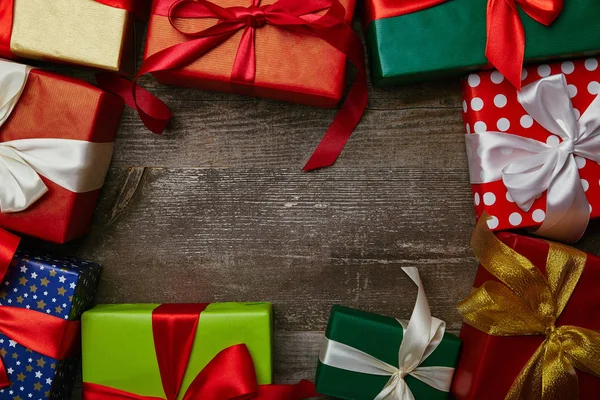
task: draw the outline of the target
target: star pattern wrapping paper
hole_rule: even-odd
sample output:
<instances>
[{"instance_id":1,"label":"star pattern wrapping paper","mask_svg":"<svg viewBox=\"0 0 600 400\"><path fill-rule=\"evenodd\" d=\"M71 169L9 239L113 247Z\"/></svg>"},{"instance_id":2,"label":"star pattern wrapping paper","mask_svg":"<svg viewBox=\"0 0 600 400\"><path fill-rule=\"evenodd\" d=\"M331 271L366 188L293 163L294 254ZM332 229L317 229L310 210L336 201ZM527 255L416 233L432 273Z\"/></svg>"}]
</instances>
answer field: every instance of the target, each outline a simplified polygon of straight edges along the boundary
<instances>
[{"instance_id":1,"label":"star pattern wrapping paper","mask_svg":"<svg viewBox=\"0 0 600 400\"><path fill-rule=\"evenodd\" d=\"M98 264L67 257L58 257L30 252L19 251L15 256L0 288L0 306L4 305L29 309L69 320L78 320L83 312L92 306L102 267ZM0 355L6 367L11 386L0 390L0 400L54 399L61 400L69 398L79 359L74 357L60 361L32 351L22 346L0 333Z\"/></svg>"}]
</instances>

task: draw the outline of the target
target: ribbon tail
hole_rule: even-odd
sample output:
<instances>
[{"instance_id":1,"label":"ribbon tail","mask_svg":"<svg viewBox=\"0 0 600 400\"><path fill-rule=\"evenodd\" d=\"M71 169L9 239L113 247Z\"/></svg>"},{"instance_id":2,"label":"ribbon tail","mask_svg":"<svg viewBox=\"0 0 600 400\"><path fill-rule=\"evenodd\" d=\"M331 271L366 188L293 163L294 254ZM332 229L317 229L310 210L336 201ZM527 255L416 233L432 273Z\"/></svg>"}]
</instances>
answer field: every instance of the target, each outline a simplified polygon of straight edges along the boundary
<instances>
[{"instance_id":1,"label":"ribbon tail","mask_svg":"<svg viewBox=\"0 0 600 400\"><path fill-rule=\"evenodd\" d=\"M580 179L578 169L574 157L569 156L565 164L555 179L548 187L547 198L546 218L542 224L534 233L538 235L560 241L567 242L577 242L584 234L589 222L590 216L590 206Z\"/></svg>"},{"instance_id":2,"label":"ribbon tail","mask_svg":"<svg viewBox=\"0 0 600 400\"><path fill-rule=\"evenodd\" d=\"M83 400L165 400L158 398L141 396L105 386L87 382L83 382L83 387L82 394Z\"/></svg>"},{"instance_id":3,"label":"ribbon tail","mask_svg":"<svg viewBox=\"0 0 600 400\"><path fill-rule=\"evenodd\" d=\"M158 134L162 133L171 119L172 114L168 107L158 98L135 83L128 80L114 73L100 73L96 75L96 80L99 87L122 98L129 107L137 111L144 125L151 131ZM132 95L135 89L136 96Z\"/></svg>"},{"instance_id":4,"label":"ribbon tail","mask_svg":"<svg viewBox=\"0 0 600 400\"><path fill-rule=\"evenodd\" d=\"M538 348L534 354L529 360L513 384L504 400L540 399L542 399L543 364L545 349L545 345L543 344Z\"/></svg>"},{"instance_id":5,"label":"ribbon tail","mask_svg":"<svg viewBox=\"0 0 600 400\"><path fill-rule=\"evenodd\" d=\"M525 32L518 11L517 7L514 1L499 0L491 0L488 4L487 17L487 33L486 56L491 63L509 80L514 87L521 89L521 79L525 50Z\"/></svg>"},{"instance_id":6,"label":"ribbon tail","mask_svg":"<svg viewBox=\"0 0 600 400\"><path fill-rule=\"evenodd\" d=\"M334 30L328 30L318 35L332 45L345 54L358 70L358 75L345 101L325 135L302 170L309 171L330 166L334 164L362 117L367 107L368 99L367 81L364 50L361 40L351 28L344 24Z\"/></svg>"}]
</instances>

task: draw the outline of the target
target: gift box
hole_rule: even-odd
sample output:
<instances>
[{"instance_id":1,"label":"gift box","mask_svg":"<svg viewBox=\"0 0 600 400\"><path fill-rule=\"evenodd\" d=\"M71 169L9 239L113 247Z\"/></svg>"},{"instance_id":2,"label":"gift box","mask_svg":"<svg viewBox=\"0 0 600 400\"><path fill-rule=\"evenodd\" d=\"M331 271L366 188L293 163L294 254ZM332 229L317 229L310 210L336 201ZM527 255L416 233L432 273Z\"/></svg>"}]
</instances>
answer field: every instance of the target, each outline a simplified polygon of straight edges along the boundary
<instances>
[{"instance_id":1,"label":"gift box","mask_svg":"<svg viewBox=\"0 0 600 400\"><path fill-rule=\"evenodd\" d=\"M79 319L82 313L92 305L101 272L101 265L72 258L50 255L32 250L19 250L13 258L4 277L0 297L0 313L4 322L0 322L0 356L5 368L8 387L3 384L0 393L0 400L12 400L16 398L53 399L68 399L79 364L78 354L79 350ZM60 347L58 354L51 355L44 348L47 343Z\"/></svg>"},{"instance_id":2,"label":"gift box","mask_svg":"<svg viewBox=\"0 0 600 400\"><path fill-rule=\"evenodd\" d=\"M245 34L242 29L217 45L205 54L195 57L194 61L182 68L152 73L160 83L179 86L193 87L208 90L238 93L271 98L322 107L336 107L341 98L345 87L346 56L321 38L282 29L264 21L257 27L254 40L256 72L253 81L244 82L231 76L238 51L243 47L242 39ZM204 18L176 18L173 25L169 20L168 12L177 0L154 0L152 5L145 51L145 59L165 49L195 39L181 32L200 32L216 24L220 16L206 17L211 14L204 10L197 14ZM247 7L257 3L264 7L278 2L278 0L219 0L213 2L220 7ZM343 22L349 25L352 20L355 7L355 0L340 0L345 10Z\"/></svg>"},{"instance_id":3,"label":"gift box","mask_svg":"<svg viewBox=\"0 0 600 400\"><path fill-rule=\"evenodd\" d=\"M214 304L170 305L143 304L129 305L100 305L85 313L82 320L83 369L84 395L86 399L106 399L109 393L130 393L134 396L146 396L163 399L166 392L179 391L180 397L169 393L168 399L182 398L202 371L224 368L241 381L246 372L236 372L242 362L233 360L229 366L221 367L209 366L223 356L222 352L240 345L245 345L249 352L252 381L255 385L269 385L272 381L272 309L269 303L212 303ZM178 376L167 379L166 374L178 370ZM176 361L176 367L168 363L163 357ZM177 389L165 383L173 381Z\"/></svg>"},{"instance_id":4,"label":"gift box","mask_svg":"<svg viewBox=\"0 0 600 400\"><path fill-rule=\"evenodd\" d=\"M366 40L370 55L370 63L374 85L385 86L420 81L425 81L446 76L458 75L487 66L486 47L489 37L489 43L498 46L505 45L504 50L490 49L498 57L488 61L494 64L514 63L512 75L520 72L519 44L524 37L518 37L519 24L523 25L525 42L524 57L526 61L539 61L597 53L600 49L600 33L597 28L596 16L600 11L600 6L595 0L583 0L575 2L565 2L561 12L559 1L544 5L545 9L537 10L534 4L528 4L531 15L538 16L539 22L526 13L521 6L507 2L472 0L456 0L450 1L436 0L404 2L400 6L397 2L384 0L367 0L366 5ZM489 36L486 32L486 17L497 24Z\"/></svg>"},{"instance_id":5,"label":"gift box","mask_svg":"<svg viewBox=\"0 0 600 400\"><path fill-rule=\"evenodd\" d=\"M388 317L357 310L338 305L333 306L327 327L316 373L316 388L318 393L351 400L371 400L375 398L409 398L401 393L412 392L415 399L447 399L451 381L461 345L460 340L455 336L445 332L445 324L436 318L431 317L428 304L416 268L410 268L410 275L419 286L419 297L410 321L403 321Z\"/></svg>"},{"instance_id":6,"label":"gift box","mask_svg":"<svg viewBox=\"0 0 600 400\"><path fill-rule=\"evenodd\" d=\"M598 314L600 300L596 294L600 275L600 258L560 244L504 232L495 235L481 222L474 233L473 247L481 264L474 282L474 292L458 306L465 319L460 335L463 342L463 349L459 358L452 390L457 400L472 399L504 400L553 398L560 399L596 399L600 390L600 332L600 320L589 317Z\"/></svg>"},{"instance_id":7,"label":"gift box","mask_svg":"<svg viewBox=\"0 0 600 400\"><path fill-rule=\"evenodd\" d=\"M2 175L2 191L0 195L0 227L54 242L62 243L85 234L89 229L98 196L110 163L114 141L123 108L123 101L118 97L103 91L83 81L28 67L20 64L0 60L0 91L6 94L0 101L0 168Z\"/></svg>"},{"instance_id":8,"label":"gift box","mask_svg":"<svg viewBox=\"0 0 600 400\"><path fill-rule=\"evenodd\" d=\"M86 66L116 72L133 73L135 67L134 22L139 20L147 9L144 1L118 0L4 0L0 5L0 57L13 58L17 57L55 61Z\"/></svg>"},{"instance_id":9,"label":"gift box","mask_svg":"<svg viewBox=\"0 0 600 400\"><path fill-rule=\"evenodd\" d=\"M491 216L489 224L492 229L537 228L540 235L563 241L576 241L584 232L588 219L600 217L600 169L598 152L593 148L600 132L600 70L598 57L532 66L523 71L523 82L526 86L519 94L498 71L472 74L463 82L463 103L468 159L476 213L480 215L485 212Z\"/></svg>"}]
</instances>

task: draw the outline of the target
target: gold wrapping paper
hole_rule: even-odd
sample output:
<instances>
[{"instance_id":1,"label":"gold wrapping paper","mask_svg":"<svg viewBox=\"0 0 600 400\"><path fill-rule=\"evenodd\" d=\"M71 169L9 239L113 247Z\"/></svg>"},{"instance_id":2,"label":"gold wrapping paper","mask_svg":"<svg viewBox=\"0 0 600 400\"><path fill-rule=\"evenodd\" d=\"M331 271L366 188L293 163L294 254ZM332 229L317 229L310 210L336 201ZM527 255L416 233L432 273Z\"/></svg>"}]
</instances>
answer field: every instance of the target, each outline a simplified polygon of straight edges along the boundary
<instances>
[{"instance_id":1,"label":"gold wrapping paper","mask_svg":"<svg viewBox=\"0 0 600 400\"><path fill-rule=\"evenodd\" d=\"M11 50L15 55L26 58L49 60L75 64L112 71L119 71L129 73L133 70L133 18L127 11L107 6L92 0L14 0L14 22L11 40Z\"/></svg>"}]
</instances>

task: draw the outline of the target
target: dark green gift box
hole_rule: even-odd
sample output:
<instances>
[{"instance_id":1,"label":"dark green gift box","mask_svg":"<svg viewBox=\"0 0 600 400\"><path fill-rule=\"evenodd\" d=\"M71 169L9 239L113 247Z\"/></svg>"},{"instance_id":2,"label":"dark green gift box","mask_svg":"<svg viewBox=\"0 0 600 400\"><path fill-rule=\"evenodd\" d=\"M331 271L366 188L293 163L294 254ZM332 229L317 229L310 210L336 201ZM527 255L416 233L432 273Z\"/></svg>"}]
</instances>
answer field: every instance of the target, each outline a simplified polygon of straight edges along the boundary
<instances>
[{"instance_id":1,"label":"dark green gift box","mask_svg":"<svg viewBox=\"0 0 600 400\"><path fill-rule=\"evenodd\" d=\"M326 337L331 340L339 342L355 348L391 365L398 367L398 355L403 336L403 328L396 319L335 305L332 309L326 332ZM390 377L358 373L330 367L319 362L316 375L316 384L318 393L344 399L359 400L373 400L387 384ZM444 338L437 348L428 358L424 360L421 366L437 366L454 367L456 363L460 349L460 339L452 334L445 333ZM404 378L407 384L417 400L428 400L449 399L449 393L439 391L409 375Z\"/></svg>"},{"instance_id":2,"label":"dark green gift box","mask_svg":"<svg viewBox=\"0 0 600 400\"><path fill-rule=\"evenodd\" d=\"M372 74L374 83L379 86L386 86L410 82L422 81L450 75L459 75L488 65L485 52L487 34L486 29L486 12L488 0L450 0L445 3L425 10L404 15L376 20L369 24L366 33L370 56ZM600 53L600 0L567 0L562 13L549 28L537 22L520 10L526 38L526 62L538 61L560 58L569 58ZM378 0L367 0L373 2Z\"/></svg>"}]
</instances>

